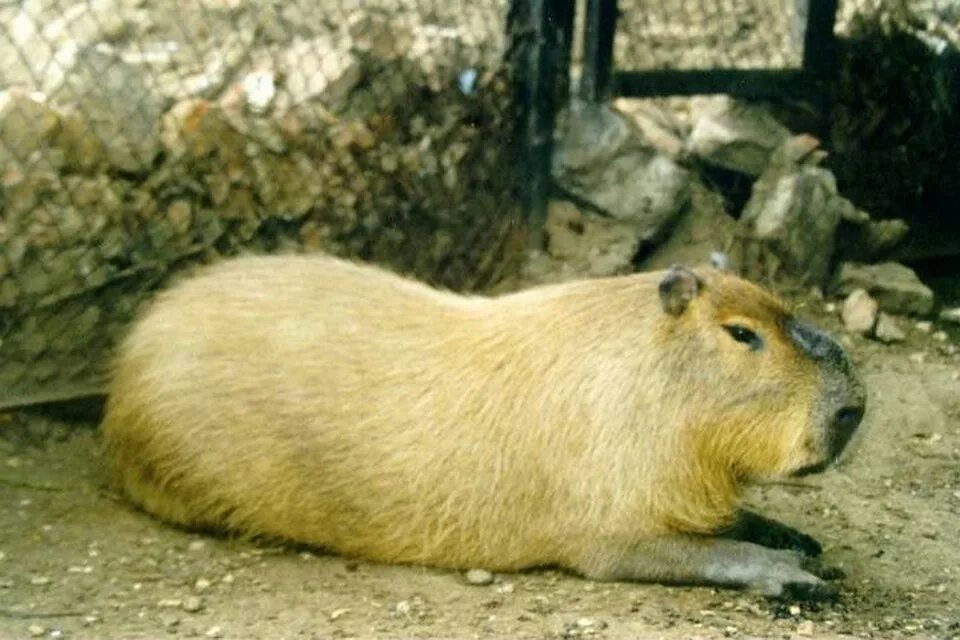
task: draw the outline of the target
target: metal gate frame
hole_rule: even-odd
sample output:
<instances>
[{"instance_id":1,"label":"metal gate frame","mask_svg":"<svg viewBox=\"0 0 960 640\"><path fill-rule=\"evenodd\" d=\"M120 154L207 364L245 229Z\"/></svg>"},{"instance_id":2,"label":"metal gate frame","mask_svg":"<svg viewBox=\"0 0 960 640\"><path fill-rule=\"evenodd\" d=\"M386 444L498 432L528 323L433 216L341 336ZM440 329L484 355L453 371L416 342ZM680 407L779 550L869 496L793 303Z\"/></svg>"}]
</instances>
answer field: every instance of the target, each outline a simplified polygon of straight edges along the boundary
<instances>
[{"instance_id":1,"label":"metal gate frame","mask_svg":"<svg viewBox=\"0 0 960 640\"><path fill-rule=\"evenodd\" d=\"M804 32L802 63L798 68L744 69L730 68L661 70L621 70L614 67L613 47L618 15L617 0L586 0L584 34L583 68L578 89L579 99L598 103L617 97L687 96L705 94L724 94L749 99L805 97L818 102L824 95L823 87L835 68L836 44L833 32L839 0L797 0L805 3L807 16ZM528 225L534 238L542 227L550 194L550 162L556 113L569 97L570 47L573 37L575 0L512 0L507 29L516 72L516 98L518 107L517 164Z\"/></svg>"}]
</instances>

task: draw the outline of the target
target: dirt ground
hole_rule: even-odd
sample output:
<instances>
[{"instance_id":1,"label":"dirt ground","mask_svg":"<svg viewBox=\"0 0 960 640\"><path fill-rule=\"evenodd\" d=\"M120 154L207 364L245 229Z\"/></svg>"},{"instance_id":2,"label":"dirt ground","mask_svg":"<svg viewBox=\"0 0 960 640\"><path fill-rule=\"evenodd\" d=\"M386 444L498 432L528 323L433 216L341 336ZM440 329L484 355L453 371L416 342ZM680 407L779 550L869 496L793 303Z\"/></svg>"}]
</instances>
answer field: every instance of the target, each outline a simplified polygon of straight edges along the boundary
<instances>
[{"instance_id":1,"label":"dirt ground","mask_svg":"<svg viewBox=\"0 0 960 640\"><path fill-rule=\"evenodd\" d=\"M846 571L839 603L821 606L776 604L739 591L620 583L603 585L553 571L497 576L493 585L470 586L461 574L422 568L373 565L307 551L203 536L174 529L132 509L105 488L94 423L61 422L40 416L6 415L0 429L0 638L112 638L205 637L239 638L498 637L559 638L585 637L714 638L781 637L960 638L960 363L946 341L905 321L908 337L904 344L889 347L855 337L848 345L869 386L869 412L852 452L838 468L796 483L766 487L750 495L750 503L814 535L824 543L826 561ZM836 320L820 302L809 301L803 312L836 331Z\"/></svg>"}]
</instances>

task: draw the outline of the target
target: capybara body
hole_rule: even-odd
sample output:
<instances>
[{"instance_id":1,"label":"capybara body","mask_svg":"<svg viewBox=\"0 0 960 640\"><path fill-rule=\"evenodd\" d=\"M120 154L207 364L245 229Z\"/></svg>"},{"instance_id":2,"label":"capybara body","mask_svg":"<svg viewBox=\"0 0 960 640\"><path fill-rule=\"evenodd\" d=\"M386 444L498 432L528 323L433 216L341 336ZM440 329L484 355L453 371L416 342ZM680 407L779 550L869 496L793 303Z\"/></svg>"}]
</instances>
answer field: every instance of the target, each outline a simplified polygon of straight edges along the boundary
<instances>
[{"instance_id":1,"label":"capybara body","mask_svg":"<svg viewBox=\"0 0 960 640\"><path fill-rule=\"evenodd\" d=\"M118 349L102 432L107 458L120 489L145 510L179 525L282 538L374 561L511 570L554 564L595 578L707 582L758 586L776 596L790 578L771 586L722 568L733 562L726 544L750 545L745 562L800 565L783 557L753 561L756 545L712 536L737 528L739 494L746 483L822 469L841 451L863 413L863 392L841 350L828 338L794 319L782 303L753 284L718 271L681 269L547 286L493 298L456 296L375 268L322 256L241 257L210 267L159 295Z\"/></svg>"}]
</instances>

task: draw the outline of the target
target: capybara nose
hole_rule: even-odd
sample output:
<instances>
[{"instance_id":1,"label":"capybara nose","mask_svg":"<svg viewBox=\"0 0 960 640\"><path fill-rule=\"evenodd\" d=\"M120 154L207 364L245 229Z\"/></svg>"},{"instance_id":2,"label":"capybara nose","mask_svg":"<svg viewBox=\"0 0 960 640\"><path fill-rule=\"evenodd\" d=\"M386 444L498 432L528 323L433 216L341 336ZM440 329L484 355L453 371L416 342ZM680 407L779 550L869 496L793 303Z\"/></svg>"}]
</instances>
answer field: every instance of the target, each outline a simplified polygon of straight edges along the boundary
<instances>
[{"instance_id":1,"label":"capybara nose","mask_svg":"<svg viewBox=\"0 0 960 640\"><path fill-rule=\"evenodd\" d=\"M845 406L837 411L834 416L832 427L832 436L830 439L831 456L834 457L840 454L855 432L863 418L865 409L863 404Z\"/></svg>"}]
</instances>

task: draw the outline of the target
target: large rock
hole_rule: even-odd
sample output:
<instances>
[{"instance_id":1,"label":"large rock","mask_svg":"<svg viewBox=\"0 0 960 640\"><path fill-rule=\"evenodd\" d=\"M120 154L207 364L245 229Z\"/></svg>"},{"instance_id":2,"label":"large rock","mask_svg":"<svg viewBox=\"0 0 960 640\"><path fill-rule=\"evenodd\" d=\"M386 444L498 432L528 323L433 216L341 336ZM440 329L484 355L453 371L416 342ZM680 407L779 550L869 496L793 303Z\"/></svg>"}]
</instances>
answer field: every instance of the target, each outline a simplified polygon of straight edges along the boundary
<instances>
[{"instance_id":1,"label":"large rock","mask_svg":"<svg viewBox=\"0 0 960 640\"><path fill-rule=\"evenodd\" d=\"M771 154L789 138L790 132L765 110L759 107L735 101L726 97L711 97L694 100L692 104L693 127L687 142L689 150L708 164L753 176L759 176L767 167Z\"/></svg>"},{"instance_id":2,"label":"large rock","mask_svg":"<svg viewBox=\"0 0 960 640\"><path fill-rule=\"evenodd\" d=\"M845 218L838 229L837 238L837 249L840 259L847 261L860 262L870 262L882 259L888 255L899 246L909 231L909 226L904 220L896 219L874 221L869 219L852 223Z\"/></svg>"},{"instance_id":3,"label":"large rock","mask_svg":"<svg viewBox=\"0 0 960 640\"><path fill-rule=\"evenodd\" d=\"M666 239L637 261L637 269L645 271L669 268L672 264L697 265L707 263L712 255L717 252L723 253L728 251L735 232L736 220L725 212L722 196L695 180L692 185L690 202L670 230L669 235ZM731 257L731 262L727 267L736 272L740 267Z\"/></svg>"},{"instance_id":4,"label":"large rock","mask_svg":"<svg viewBox=\"0 0 960 640\"><path fill-rule=\"evenodd\" d=\"M925 315L930 313L934 306L934 293L924 285L910 268L895 262L887 262L873 265L854 263L842 263L837 275L835 285L838 292L845 295L856 289L865 289L879 304L881 309L890 313L903 314Z\"/></svg>"},{"instance_id":5,"label":"large rock","mask_svg":"<svg viewBox=\"0 0 960 640\"><path fill-rule=\"evenodd\" d=\"M738 225L736 246L743 269L751 277L793 285L823 285L828 275L834 248L834 237L843 212L852 205L838 194L834 177L828 170L814 166L773 166L754 185L752 195L745 208Z\"/></svg>"},{"instance_id":6,"label":"large rock","mask_svg":"<svg viewBox=\"0 0 960 640\"><path fill-rule=\"evenodd\" d=\"M626 117L607 106L577 103L561 119L558 142L553 155L553 178L560 188L614 218L635 227L639 240L646 242L659 237L679 213L689 196L690 174L667 156L653 149Z\"/></svg>"}]
</instances>

